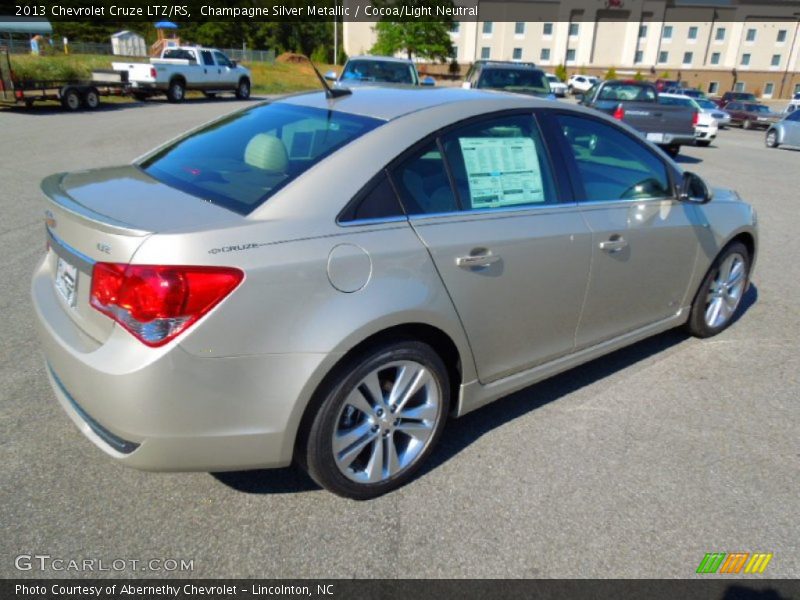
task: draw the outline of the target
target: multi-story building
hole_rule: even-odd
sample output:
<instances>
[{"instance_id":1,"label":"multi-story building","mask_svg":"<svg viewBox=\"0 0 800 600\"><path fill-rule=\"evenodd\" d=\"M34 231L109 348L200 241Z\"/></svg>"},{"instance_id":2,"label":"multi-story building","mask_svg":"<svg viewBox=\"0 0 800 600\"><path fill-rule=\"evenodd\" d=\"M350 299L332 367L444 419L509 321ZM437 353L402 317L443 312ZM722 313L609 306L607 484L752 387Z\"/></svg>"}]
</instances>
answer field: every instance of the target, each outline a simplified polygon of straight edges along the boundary
<instances>
[{"instance_id":1,"label":"multi-story building","mask_svg":"<svg viewBox=\"0 0 800 600\"><path fill-rule=\"evenodd\" d=\"M620 77L640 74L648 78L666 76L715 95L732 89L753 92L764 98L784 98L800 92L800 5L794 2L797 12L787 11L787 2L745 0L712 0L691 4L683 0L628 0L624 2L595 2L596 9L587 10L588 0L566 0L549 6L553 21L457 21L450 34L455 50L454 57L463 70L477 59L515 60L536 63L549 70L563 64L569 73L581 72L603 76L612 67ZM348 54L367 53L375 41L374 23L348 22L344 24L344 47ZM531 0L530 4L549 9L545 3ZM535 16L547 18L547 10L538 10ZM481 18L487 13L479 3Z\"/></svg>"}]
</instances>

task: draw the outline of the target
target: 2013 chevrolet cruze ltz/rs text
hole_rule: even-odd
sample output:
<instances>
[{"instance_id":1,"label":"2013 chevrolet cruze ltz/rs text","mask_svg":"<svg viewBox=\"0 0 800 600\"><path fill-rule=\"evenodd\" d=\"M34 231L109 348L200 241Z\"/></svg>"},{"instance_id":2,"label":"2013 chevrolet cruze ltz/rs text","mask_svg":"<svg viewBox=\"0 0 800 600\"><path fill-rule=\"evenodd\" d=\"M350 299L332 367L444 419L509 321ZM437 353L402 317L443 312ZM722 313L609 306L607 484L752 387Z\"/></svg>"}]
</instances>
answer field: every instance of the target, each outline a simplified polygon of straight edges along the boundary
<instances>
[{"instance_id":1,"label":"2013 chevrolet cruze ltz/rs text","mask_svg":"<svg viewBox=\"0 0 800 600\"><path fill-rule=\"evenodd\" d=\"M264 103L221 118L158 149L129 166L54 175L44 180L48 251L33 276L32 292L49 378L63 408L88 438L118 461L140 469L216 471L285 466L296 460L324 488L351 498L370 498L407 482L431 452L449 416L459 416L539 380L666 329L683 326L700 338L716 334L730 325L749 283L757 248L756 215L733 191L710 191L698 176L686 173L632 129L586 109L523 96L471 90L362 88L334 97L314 92Z\"/></svg>"}]
</instances>

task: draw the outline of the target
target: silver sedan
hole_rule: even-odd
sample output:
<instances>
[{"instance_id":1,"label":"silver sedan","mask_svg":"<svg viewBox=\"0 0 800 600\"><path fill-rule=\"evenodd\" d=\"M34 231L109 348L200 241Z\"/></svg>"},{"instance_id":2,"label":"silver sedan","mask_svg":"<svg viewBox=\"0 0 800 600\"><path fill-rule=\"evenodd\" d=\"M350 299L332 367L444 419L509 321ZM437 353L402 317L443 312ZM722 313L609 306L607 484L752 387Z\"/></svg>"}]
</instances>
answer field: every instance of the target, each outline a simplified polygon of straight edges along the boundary
<instances>
[{"instance_id":1,"label":"silver sedan","mask_svg":"<svg viewBox=\"0 0 800 600\"><path fill-rule=\"evenodd\" d=\"M300 465L325 489L360 500L380 495L407 482L430 455L449 417L458 417L535 382L665 330L681 326L700 338L715 335L731 325L748 287L757 251L755 212L732 191L710 190L698 176L683 171L631 128L595 112L517 95L456 89L364 88L329 96L311 93L260 104L220 119L164 145L131 165L49 176L41 185L49 201L45 216L48 250L33 275L32 296L50 381L60 404L79 429L107 455L132 467L153 470L231 470Z\"/></svg>"},{"instance_id":2,"label":"silver sedan","mask_svg":"<svg viewBox=\"0 0 800 600\"><path fill-rule=\"evenodd\" d=\"M800 146L800 109L786 115L779 121L771 126L766 133L765 142L768 147L775 148L781 145Z\"/></svg>"}]
</instances>

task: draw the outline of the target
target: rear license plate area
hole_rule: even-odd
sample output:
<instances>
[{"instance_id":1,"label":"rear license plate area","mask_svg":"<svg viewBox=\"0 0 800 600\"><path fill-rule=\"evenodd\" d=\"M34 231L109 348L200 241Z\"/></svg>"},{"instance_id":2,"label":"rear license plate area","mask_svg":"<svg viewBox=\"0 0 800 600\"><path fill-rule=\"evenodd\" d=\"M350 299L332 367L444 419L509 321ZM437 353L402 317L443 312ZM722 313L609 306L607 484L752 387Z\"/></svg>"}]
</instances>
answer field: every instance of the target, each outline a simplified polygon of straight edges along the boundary
<instances>
[{"instance_id":1,"label":"rear license plate area","mask_svg":"<svg viewBox=\"0 0 800 600\"><path fill-rule=\"evenodd\" d=\"M76 307L77 293L78 273L77 268L66 261L62 258L58 257L55 281L55 287L69 307Z\"/></svg>"}]
</instances>

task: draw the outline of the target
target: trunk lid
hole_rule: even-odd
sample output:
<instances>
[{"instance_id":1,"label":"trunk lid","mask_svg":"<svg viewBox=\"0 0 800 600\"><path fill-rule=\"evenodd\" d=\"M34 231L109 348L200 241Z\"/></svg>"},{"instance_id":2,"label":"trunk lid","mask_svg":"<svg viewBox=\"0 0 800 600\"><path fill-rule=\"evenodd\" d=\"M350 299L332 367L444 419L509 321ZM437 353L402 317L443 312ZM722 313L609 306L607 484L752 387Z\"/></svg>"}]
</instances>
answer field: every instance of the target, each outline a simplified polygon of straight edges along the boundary
<instances>
[{"instance_id":1,"label":"trunk lid","mask_svg":"<svg viewBox=\"0 0 800 600\"><path fill-rule=\"evenodd\" d=\"M54 285L65 311L81 330L99 342L103 342L114 327L113 321L93 308L89 304L92 270L95 262L130 263L139 247L154 233L179 230L192 230L236 220L241 222L243 217L158 182L133 166L52 175L42 182L42 189L49 201L45 213L50 265Z\"/></svg>"}]
</instances>

